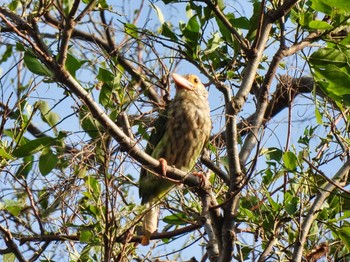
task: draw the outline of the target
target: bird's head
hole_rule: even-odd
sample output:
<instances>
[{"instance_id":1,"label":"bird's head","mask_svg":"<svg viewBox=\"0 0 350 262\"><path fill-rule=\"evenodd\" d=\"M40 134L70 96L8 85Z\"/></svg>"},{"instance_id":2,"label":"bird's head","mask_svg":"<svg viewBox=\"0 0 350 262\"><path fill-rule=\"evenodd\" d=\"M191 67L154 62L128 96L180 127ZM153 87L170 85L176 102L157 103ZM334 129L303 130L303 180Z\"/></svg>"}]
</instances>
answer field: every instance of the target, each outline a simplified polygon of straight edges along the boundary
<instances>
[{"instance_id":1,"label":"bird's head","mask_svg":"<svg viewBox=\"0 0 350 262\"><path fill-rule=\"evenodd\" d=\"M192 92L196 94L205 98L207 98L208 94L208 93L198 76L190 74L184 76L178 75L180 74L173 73L172 76L173 80L174 80L177 92L181 92L179 93L186 92L184 93Z\"/></svg>"}]
</instances>

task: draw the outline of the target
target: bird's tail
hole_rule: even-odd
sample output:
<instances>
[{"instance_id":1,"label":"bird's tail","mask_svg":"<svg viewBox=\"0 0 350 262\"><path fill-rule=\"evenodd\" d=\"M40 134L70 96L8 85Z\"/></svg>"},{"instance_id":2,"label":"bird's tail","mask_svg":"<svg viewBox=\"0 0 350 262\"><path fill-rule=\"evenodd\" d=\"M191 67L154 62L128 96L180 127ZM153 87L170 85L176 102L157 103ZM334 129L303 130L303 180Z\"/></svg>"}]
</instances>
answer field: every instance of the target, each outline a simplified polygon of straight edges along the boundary
<instances>
[{"instance_id":1,"label":"bird's tail","mask_svg":"<svg viewBox=\"0 0 350 262\"><path fill-rule=\"evenodd\" d=\"M145 246L149 245L151 235L155 232L157 231L158 223L159 209L159 205L157 204L155 205L147 202L146 207L150 207L149 211L146 213L143 219L143 235L141 241L141 245Z\"/></svg>"}]
</instances>

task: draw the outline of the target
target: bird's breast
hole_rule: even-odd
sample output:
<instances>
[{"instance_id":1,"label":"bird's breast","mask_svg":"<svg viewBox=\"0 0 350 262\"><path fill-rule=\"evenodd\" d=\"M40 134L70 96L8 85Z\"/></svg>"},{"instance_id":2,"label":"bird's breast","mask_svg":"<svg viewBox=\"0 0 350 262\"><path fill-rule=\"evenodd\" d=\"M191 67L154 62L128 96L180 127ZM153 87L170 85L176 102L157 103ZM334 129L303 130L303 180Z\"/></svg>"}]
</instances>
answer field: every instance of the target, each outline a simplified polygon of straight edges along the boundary
<instances>
[{"instance_id":1,"label":"bird's breast","mask_svg":"<svg viewBox=\"0 0 350 262\"><path fill-rule=\"evenodd\" d=\"M174 165L178 168L184 171L190 171L193 167L202 150L205 143L209 137L211 128L210 113L208 102L201 103L197 101L190 100L186 101L174 101L168 116L169 116L167 130L169 134L169 140L164 153L164 157L168 162L168 164Z\"/></svg>"}]
</instances>

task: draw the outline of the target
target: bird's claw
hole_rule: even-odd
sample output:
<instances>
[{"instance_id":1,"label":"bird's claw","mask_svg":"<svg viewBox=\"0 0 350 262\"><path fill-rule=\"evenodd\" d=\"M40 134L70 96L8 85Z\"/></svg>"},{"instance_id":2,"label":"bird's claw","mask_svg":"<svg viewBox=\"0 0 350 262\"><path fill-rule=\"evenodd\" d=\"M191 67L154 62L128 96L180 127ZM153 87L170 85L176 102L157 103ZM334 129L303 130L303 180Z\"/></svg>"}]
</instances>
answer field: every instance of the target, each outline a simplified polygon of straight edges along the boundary
<instances>
[{"instance_id":1,"label":"bird's claw","mask_svg":"<svg viewBox=\"0 0 350 262\"><path fill-rule=\"evenodd\" d=\"M160 158L159 161L161 168L161 175L165 177L166 175L167 166L167 162L164 158Z\"/></svg>"},{"instance_id":2,"label":"bird's claw","mask_svg":"<svg viewBox=\"0 0 350 262\"><path fill-rule=\"evenodd\" d=\"M204 188L206 188L208 186L209 182L209 181L205 175L203 173L199 172L193 172L192 174L197 177L199 178L200 182L200 186Z\"/></svg>"}]
</instances>

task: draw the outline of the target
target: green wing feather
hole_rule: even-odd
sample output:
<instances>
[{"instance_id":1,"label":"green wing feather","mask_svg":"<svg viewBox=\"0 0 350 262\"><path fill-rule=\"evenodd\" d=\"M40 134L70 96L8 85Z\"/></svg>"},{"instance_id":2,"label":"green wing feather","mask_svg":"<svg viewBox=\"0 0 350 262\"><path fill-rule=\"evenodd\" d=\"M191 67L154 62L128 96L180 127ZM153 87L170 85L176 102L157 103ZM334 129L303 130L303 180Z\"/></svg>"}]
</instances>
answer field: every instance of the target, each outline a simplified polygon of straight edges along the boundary
<instances>
[{"instance_id":1,"label":"green wing feather","mask_svg":"<svg viewBox=\"0 0 350 262\"><path fill-rule=\"evenodd\" d=\"M139 194L142 199L142 204L149 202L155 197L162 193L161 192L162 184L164 180L155 176L155 175L151 174L144 168L142 168L140 173L139 190ZM159 116L154 124L154 128L152 132L145 151L148 154L155 157L155 153L154 150L164 137L166 130L168 118L167 113L168 109L167 108L159 112Z\"/></svg>"}]
</instances>

